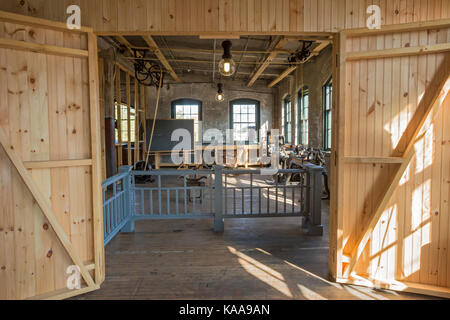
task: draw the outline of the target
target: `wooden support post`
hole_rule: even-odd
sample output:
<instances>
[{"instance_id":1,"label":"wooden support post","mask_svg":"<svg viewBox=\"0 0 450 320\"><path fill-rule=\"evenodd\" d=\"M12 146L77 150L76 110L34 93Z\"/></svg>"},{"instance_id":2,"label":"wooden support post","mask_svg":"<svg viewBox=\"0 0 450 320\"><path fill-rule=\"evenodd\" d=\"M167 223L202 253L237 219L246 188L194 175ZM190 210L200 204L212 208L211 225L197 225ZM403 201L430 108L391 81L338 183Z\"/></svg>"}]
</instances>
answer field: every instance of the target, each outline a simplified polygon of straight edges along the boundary
<instances>
[{"instance_id":1,"label":"wooden support post","mask_svg":"<svg viewBox=\"0 0 450 320\"><path fill-rule=\"evenodd\" d=\"M118 138L117 155L118 163L118 167L119 167L123 165L122 141L122 127L121 129L122 123L122 111L121 88L121 70L119 66L120 65L116 65L116 102L117 122Z\"/></svg>"},{"instance_id":2,"label":"wooden support post","mask_svg":"<svg viewBox=\"0 0 450 320\"><path fill-rule=\"evenodd\" d=\"M100 117L101 141L101 153L102 175L102 180L105 180L107 176L106 171L106 148L105 125L105 116L104 85L105 81L104 80L104 59L99 57L98 62L99 88L99 95Z\"/></svg>"},{"instance_id":3,"label":"wooden support post","mask_svg":"<svg viewBox=\"0 0 450 320\"><path fill-rule=\"evenodd\" d=\"M92 166L92 197L94 242L95 280L97 286L104 281L105 275L104 241L103 224L103 214L101 184L101 144L100 121L99 98L98 60L97 41L97 37L92 33L88 33L88 39L89 57L88 61L89 71L89 92L90 114Z\"/></svg>"},{"instance_id":4,"label":"wooden support post","mask_svg":"<svg viewBox=\"0 0 450 320\"><path fill-rule=\"evenodd\" d=\"M100 120L104 122L104 138L106 177L110 177L116 174L117 170L117 162L115 140L115 114L114 91L115 85L114 80L115 66L113 49L109 49L102 52L101 56L103 57L103 89L100 93L103 97L104 118Z\"/></svg>"},{"instance_id":5,"label":"wooden support post","mask_svg":"<svg viewBox=\"0 0 450 320\"><path fill-rule=\"evenodd\" d=\"M126 89L127 109L127 163L128 165L132 165L132 161L131 140L131 93L130 80L130 76L127 72L125 76L126 78Z\"/></svg>"},{"instance_id":6,"label":"wooden support post","mask_svg":"<svg viewBox=\"0 0 450 320\"><path fill-rule=\"evenodd\" d=\"M136 79L134 79L134 95L135 115L135 119L134 124L135 122L134 139L134 165L136 164L139 159L139 149L140 151L139 144L139 125L140 113L139 92L138 93L139 88L138 83Z\"/></svg>"},{"instance_id":7,"label":"wooden support post","mask_svg":"<svg viewBox=\"0 0 450 320\"><path fill-rule=\"evenodd\" d=\"M161 161L161 154L158 152L156 152L154 153L155 157L155 169L160 169Z\"/></svg>"},{"instance_id":8,"label":"wooden support post","mask_svg":"<svg viewBox=\"0 0 450 320\"><path fill-rule=\"evenodd\" d=\"M147 118L148 98L148 88L146 87L144 87L144 91L143 98L144 100L142 104L143 112L143 160L145 159L147 152L147 131L146 124Z\"/></svg>"}]
</instances>

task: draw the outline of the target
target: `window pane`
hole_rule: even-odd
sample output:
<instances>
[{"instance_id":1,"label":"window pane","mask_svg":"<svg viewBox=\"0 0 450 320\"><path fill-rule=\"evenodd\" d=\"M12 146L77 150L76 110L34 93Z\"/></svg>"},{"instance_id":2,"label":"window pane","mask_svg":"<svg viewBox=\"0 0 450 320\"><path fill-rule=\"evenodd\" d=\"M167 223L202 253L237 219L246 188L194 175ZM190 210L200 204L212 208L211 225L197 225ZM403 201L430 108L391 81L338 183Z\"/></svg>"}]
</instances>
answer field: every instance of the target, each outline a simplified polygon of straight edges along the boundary
<instances>
[{"instance_id":1,"label":"window pane","mask_svg":"<svg viewBox=\"0 0 450 320\"><path fill-rule=\"evenodd\" d=\"M200 104L194 104L188 100L184 105L183 102L179 102L181 103L175 105L175 119L190 119L194 120L194 129L195 141L199 141L198 128L199 130L198 122L200 118Z\"/></svg>"},{"instance_id":2,"label":"window pane","mask_svg":"<svg viewBox=\"0 0 450 320\"><path fill-rule=\"evenodd\" d=\"M233 112L232 119L232 126L234 129L234 137L235 141L244 142L249 141L248 128L254 128L257 132L257 121L256 117L257 109L256 111L257 105L253 104L232 104L232 111ZM257 139L258 137L254 137Z\"/></svg>"}]
</instances>

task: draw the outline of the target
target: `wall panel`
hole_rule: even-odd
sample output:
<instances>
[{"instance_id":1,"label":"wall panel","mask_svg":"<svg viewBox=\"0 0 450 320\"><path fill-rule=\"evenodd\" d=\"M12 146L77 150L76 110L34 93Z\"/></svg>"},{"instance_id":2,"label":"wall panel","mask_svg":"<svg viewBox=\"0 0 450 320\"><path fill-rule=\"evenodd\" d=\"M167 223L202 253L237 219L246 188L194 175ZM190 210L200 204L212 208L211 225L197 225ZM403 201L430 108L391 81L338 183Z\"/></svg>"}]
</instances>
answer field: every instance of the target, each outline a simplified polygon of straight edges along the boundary
<instances>
[{"instance_id":1,"label":"wall panel","mask_svg":"<svg viewBox=\"0 0 450 320\"><path fill-rule=\"evenodd\" d=\"M100 185L97 145L99 128L90 124L99 122L98 105L94 95L98 81L89 69L96 67L96 43L92 41L93 34L84 29L78 32L67 31L64 24L45 23L28 17L0 14L0 21L0 136L0 185L2 205L0 211L0 299L20 299L36 297L53 297L74 295L79 291L67 289L67 266L80 265L83 278L83 290L95 290L103 280L103 254L102 213L98 209L101 198L96 195ZM20 50L17 43L6 46L4 41L18 41L24 46ZM77 160L90 160L91 165L80 165ZM34 44L42 45L38 50L28 46ZM85 265L94 265L89 273ZM95 60L88 57L94 51Z\"/></svg>"},{"instance_id":2,"label":"wall panel","mask_svg":"<svg viewBox=\"0 0 450 320\"><path fill-rule=\"evenodd\" d=\"M332 197L332 211L337 210L337 220L331 228L337 227L342 239L332 239L332 245L343 241L336 258L342 265L331 271L340 282L355 283L399 289L410 289L425 286L436 294L450 297L450 281L448 277L449 213L448 207L449 165L448 148L450 96L448 86L438 90L437 82L449 81L450 53L436 52L392 55L392 48L413 48L450 43L450 28L445 26L418 31L397 31L360 35L344 31L341 52L343 56L340 83L345 88L339 92L343 116L337 124L345 129L338 135L339 145L344 145L344 149L335 149L340 153L338 166L339 174L338 188L342 188L342 198ZM393 192L386 205L379 208L394 176L400 170L399 181L393 184ZM408 147L423 117L424 127L414 140L412 158L408 160ZM425 105L434 89L440 95L436 104ZM356 53L373 52L370 58L355 57ZM402 0L398 4L401 12L405 11L405 4ZM425 110L431 110L431 114L424 119ZM406 165L404 173L399 169Z\"/></svg>"},{"instance_id":3,"label":"wall panel","mask_svg":"<svg viewBox=\"0 0 450 320\"><path fill-rule=\"evenodd\" d=\"M347 28L358 28L365 27L367 18L366 9L371 4L379 5L382 11L382 24L385 25L444 19L450 18L450 0L288 0L122 0L104 0L98 1L84 0L72 1L50 0L9 0L0 2L0 10L22 14L64 22L67 16L65 9L70 4L80 4L82 12L82 24L94 28L95 32L110 33L116 32L127 33L141 33L146 32L163 33L234 32L246 33L259 32L334 32Z\"/></svg>"}]
</instances>

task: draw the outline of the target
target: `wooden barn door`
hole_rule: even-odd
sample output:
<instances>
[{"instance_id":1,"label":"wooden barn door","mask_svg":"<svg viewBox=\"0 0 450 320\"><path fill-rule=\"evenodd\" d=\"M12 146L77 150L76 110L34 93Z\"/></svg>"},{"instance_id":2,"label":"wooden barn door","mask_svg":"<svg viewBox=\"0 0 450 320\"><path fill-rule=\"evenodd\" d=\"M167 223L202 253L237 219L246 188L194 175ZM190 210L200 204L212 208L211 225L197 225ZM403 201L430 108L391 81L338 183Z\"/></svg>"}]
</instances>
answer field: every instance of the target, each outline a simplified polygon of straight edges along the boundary
<instances>
[{"instance_id":1,"label":"wooden barn door","mask_svg":"<svg viewBox=\"0 0 450 320\"><path fill-rule=\"evenodd\" d=\"M449 91L450 61L450 20L440 22L389 27L373 32L367 29L342 32L339 37L336 60L339 74L336 97L334 159L336 166L334 192L331 205L331 235L330 272L338 282L350 283L450 297L450 157L450 98Z\"/></svg>"},{"instance_id":2,"label":"wooden barn door","mask_svg":"<svg viewBox=\"0 0 450 320\"><path fill-rule=\"evenodd\" d=\"M99 126L97 50L97 39L90 29L70 30L64 24L12 14L0 11L0 299L53 298L64 298L97 289L104 278L103 223L101 199L100 134ZM80 278L80 288L76 285Z\"/></svg>"}]
</instances>

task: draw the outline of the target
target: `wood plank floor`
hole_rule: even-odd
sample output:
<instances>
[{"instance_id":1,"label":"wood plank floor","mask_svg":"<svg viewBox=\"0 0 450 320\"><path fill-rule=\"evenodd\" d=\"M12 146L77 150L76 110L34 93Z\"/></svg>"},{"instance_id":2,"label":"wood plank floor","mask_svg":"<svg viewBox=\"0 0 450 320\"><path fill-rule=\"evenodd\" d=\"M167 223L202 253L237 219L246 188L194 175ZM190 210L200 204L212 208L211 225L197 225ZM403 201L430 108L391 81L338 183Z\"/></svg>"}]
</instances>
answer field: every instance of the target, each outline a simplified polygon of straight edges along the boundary
<instances>
[{"instance_id":1,"label":"wood plank floor","mask_svg":"<svg viewBox=\"0 0 450 320\"><path fill-rule=\"evenodd\" d=\"M100 290L77 297L76 299L426 299L430 297L376 290L355 286L346 286L329 282L327 261L328 257L328 205L325 201L323 213L325 232L324 237L311 237L301 234L300 218L229 219L225 221L225 233L216 235L212 230L212 220L142 221L136 223L136 232L132 234L119 234L106 248L106 279Z\"/></svg>"}]
</instances>

